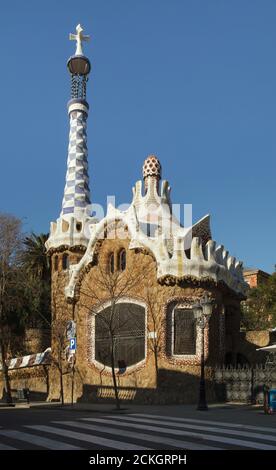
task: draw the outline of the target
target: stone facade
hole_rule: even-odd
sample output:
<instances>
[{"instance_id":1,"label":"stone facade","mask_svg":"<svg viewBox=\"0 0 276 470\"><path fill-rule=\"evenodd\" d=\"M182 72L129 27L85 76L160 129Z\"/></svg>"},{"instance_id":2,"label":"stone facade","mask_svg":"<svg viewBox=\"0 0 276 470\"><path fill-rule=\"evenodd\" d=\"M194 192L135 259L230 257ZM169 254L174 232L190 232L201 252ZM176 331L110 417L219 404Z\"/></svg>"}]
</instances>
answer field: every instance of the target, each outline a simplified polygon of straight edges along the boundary
<instances>
[{"instance_id":1,"label":"stone facade","mask_svg":"<svg viewBox=\"0 0 276 470\"><path fill-rule=\"evenodd\" d=\"M72 319L73 315L77 323L77 348L74 378L74 400L96 400L113 397L112 376L110 368L105 368L93 360L94 335L93 328L93 313L98 304L109 300L109 292L99 288L99 280L107 266L109 252L118 253L122 248L126 248L126 269L121 275L126 285L130 279L136 279L140 282L131 281L128 290L123 297L133 301L137 301L147 306L147 322L146 356L142 363L132 366L122 374L117 373L121 398L143 402L157 402L161 403L192 402L197 400L198 390L198 379L200 372L201 333L198 328L196 354L192 357L178 357L171 354L172 331L170 307L176 303L191 305L206 293L214 300L213 314L205 334L206 371L209 399L214 398L214 391L212 385L214 366L223 363L225 344L225 308L230 305L234 313L233 324L233 331L229 333L234 349L239 329L239 297L233 294L227 287L208 280L202 283L195 279L180 280L172 279L161 282L156 279L156 262L150 254L141 250L129 250L130 239L119 239L106 239L102 241L96 263L86 267L80 275L80 280L76 290L75 303L68 302L64 294L69 275L68 270L60 270L52 272L54 305L56 306L54 316L66 321ZM58 399L60 392L57 368L53 367L51 373L51 389L49 399ZM72 374L68 373L65 377L65 399L70 402L72 391ZM156 369L154 349L149 333L157 329L158 353L158 372ZM71 263L75 261L76 253L71 253ZM52 349L54 355L56 346L53 341ZM148 306L154 306L154 313Z\"/></svg>"}]
</instances>

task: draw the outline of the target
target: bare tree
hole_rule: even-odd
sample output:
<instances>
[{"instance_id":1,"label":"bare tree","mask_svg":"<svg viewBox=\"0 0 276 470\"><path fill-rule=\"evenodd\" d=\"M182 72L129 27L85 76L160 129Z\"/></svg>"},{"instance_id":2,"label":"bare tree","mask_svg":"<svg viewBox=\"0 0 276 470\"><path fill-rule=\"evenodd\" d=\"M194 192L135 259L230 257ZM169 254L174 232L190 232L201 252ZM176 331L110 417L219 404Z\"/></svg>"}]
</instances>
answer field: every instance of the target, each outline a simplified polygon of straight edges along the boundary
<instances>
[{"instance_id":1,"label":"bare tree","mask_svg":"<svg viewBox=\"0 0 276 470\"><path fill-rule=\"evenodd\" d=\"M161 303L155 297L154 301L150 289L147 289L146 294L146 300L148 312L148 320L147 324L148 338L148 343L149 349L153 352L156 376L156 385L158 385L159 373L159 359L162 346L162 333L164 330L164 325L165 319L161 311L162 307Z\"/></svg>"},{"instance_id":2,"label":"bare tree","mask_svg":"<svg viewBox=\"0 0 276 470\"><path fill-rule=\"evenodd\" d=\"M52 357L52 363L58 371L60 388L60 399L63 406L64 404L64 375L71 373L73 364L70 360L69 340L67 336L67 331L69 319L68 318L69 305L61 301L59 304L58 299L59 293L57 290L52 292L52 308L53 312L51 333L52 335L52 345L53 345L51 357ZM60 296L59 300L61 300L62 296Z\"/></svg>"},{"instance_id":3,"label":"bare tree","mask_svg":"<svg viewBox=\"0 0 276 470\"><path fill-rule=\"evenodd\" d=\"M6 400L8 404L12 404L12 398L9 375L7 361L7 356L11 338L11 327L14 320L13 314L21 300L18 294L18 288L20 288L18 276L17 262L18 256L22 246L21 233L21 221L12 215L6 214L0 214L0 355L2 366L2 370L6 395Z\"/></svg>"},{"instance_id":4,"label":"bare tree","mask_svg":"<svg viewBox=\"0 0 276 470\"><path fill-rule=\"evenodd\" d=\"M59 374L60 390L60 397L62 405L64 405L64 393L63 376L68 373L68 363L66 363L66 354L68 343L66 336L66 320L60 319L55 319L52 324L52 338L54 342L55 346L55 350L52 356L52 360L57 369Z\"/></svg>"},{"instance_id":5,"label":"bare tree","mask_svg":"<svg viewBox=\"0 0 276 470\"><path fill-rule=\"evenodd\" d=\"M113 385L116 404L116 408L120 410L120 402L116 372L116 342L119 337L120 333L126 326L128 319L119 317L119 310L118 306L124 298L133 297L134 294L146 279L148 274L152 268L152 263L148 262L141 271L137 272L136 270L130 268L122 271L114 266L110 267L109 263L103 265L100 261L96 268L96 273L91 283L86 277L84 278L79 292L82 302L81 306L85 307L90 313L94 314L106 335L105 339L106 343L106 350L101 354L109 358L112 374ZM132 329L136 327L135 315L133 315L132 322Z\"/></svg>"}]
</instances>

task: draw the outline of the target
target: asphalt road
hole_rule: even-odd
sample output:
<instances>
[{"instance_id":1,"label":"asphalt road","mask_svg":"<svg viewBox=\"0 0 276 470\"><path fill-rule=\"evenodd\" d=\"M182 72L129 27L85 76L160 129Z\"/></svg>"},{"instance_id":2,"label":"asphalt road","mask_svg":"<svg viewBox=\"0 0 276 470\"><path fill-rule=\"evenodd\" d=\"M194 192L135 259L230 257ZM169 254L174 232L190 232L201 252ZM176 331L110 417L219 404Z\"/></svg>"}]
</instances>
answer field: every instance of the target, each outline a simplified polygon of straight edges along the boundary
<instances>
[{"instance_id":1,"label":"asphalt road","mask_svg":"<svg viewBox=\"0 0 276 470\"><path fill-rule=\"evenodd\" d=\"M113 406L87 405L82 405L83 409L54 406L46 406L27 408L0 408L0 450L13 450L17 449L34 450L44 449L59 450L75 450L79 449L94 450L147 450L151 449L164 450L182 449L191 450L217 450L221 449L248 450L276 450L276 415L264 415L262 408L231 405L211 406L207 412L197 411L194 406L129 406L120 412L116 412Z\"/></svg>"}]
</instances>

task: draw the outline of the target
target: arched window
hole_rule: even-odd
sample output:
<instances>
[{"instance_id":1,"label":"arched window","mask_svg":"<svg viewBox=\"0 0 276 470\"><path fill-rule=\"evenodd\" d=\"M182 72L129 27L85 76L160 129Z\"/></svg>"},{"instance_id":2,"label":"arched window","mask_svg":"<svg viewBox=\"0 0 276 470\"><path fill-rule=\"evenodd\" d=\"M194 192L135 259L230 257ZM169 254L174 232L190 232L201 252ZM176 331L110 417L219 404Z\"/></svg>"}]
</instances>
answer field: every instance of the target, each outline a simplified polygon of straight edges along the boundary
<instances>
[{"instance_id":1,"label":"arched window","mask_svg":"<svg viewBox=\"0 0 276 470\"><path fill-rule=\"evenodd\" d=\"M57 271L58 269L58 263L59 259L57 254L54 258L54 270Z\"/></svg>"},{"instance_id":2,"label":"arched window","mask_svg":"<svg viewBox=\"0 0 276 470\"><path fill-rule=\"evenodd\" d=\"M172 351L173 355L196 355L196 320L194 316L193 310L189 308L182 308L176 306L173 310L172 314L173 314L172 322L173 330L173 345Z\"/></svg>"},{"instance_id":3,"label":"arched window","mask_svg":"<svg viewBox=\"0 0 276 470\"><path fill-rule=\"evenodd\" d=\"M67 253L65 253L64 255L63 253L62 260L62 269L65 270L69 269L69 257Z\"/></svg>"},{"instance_id":4,"label":"arched window","mask_svg":"<svg viewBox=\"0 0 276 470\"><path fill-rule=\"evenodd\" d=\"M126 251L125 249L121 249L118 255L118 270L120 271L124 271L126 268Z\"/></svg>"},{"instance_id":5,"label":"arched window","mask_svg":"<svg viewBox=\"0 0 276 470\"><path fill-rule=\"evenodd\" d=\"M113 346L113 357L115 366L120 368L120 364L124 363L126 367L137 364L145 358L145 310L144 306L129 302L127 303L123 302L115 305L113 312L111 306L105 308L95 316L94 341L95 360L106 366L112 367L112 344Z\"/></svg>"},{"instance_id":6,"label":"arched window","mask_svg":"<svg viewBox=\"0 0 276 470\"><path fill-rule=\"evenodd\" d=\"M114 253L110 253L108 260L108 268L110 273L114 273L115 264L114 261Z\"/></svg>"}]
</instances>

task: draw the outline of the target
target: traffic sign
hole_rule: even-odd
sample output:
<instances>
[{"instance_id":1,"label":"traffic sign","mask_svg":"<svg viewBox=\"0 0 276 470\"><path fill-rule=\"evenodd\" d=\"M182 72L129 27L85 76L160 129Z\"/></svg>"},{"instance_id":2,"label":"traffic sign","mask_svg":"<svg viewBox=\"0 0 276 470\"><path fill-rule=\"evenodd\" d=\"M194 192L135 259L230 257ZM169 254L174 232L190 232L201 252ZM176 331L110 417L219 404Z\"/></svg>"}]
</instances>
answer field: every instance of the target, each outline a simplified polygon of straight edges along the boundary
<instances>
[{"instance_id":1,"label":"traffic sign","mask_svg":"<svg viewBox=\"0 0 276 470\"><path fill-rule=\"evenodd\" d=\"M76 350L76 338L74 337L75 338L70 338L70 344L69 349L70 347L70 352L73 352L73 354Z\"/></svg>"}]
</instances>

